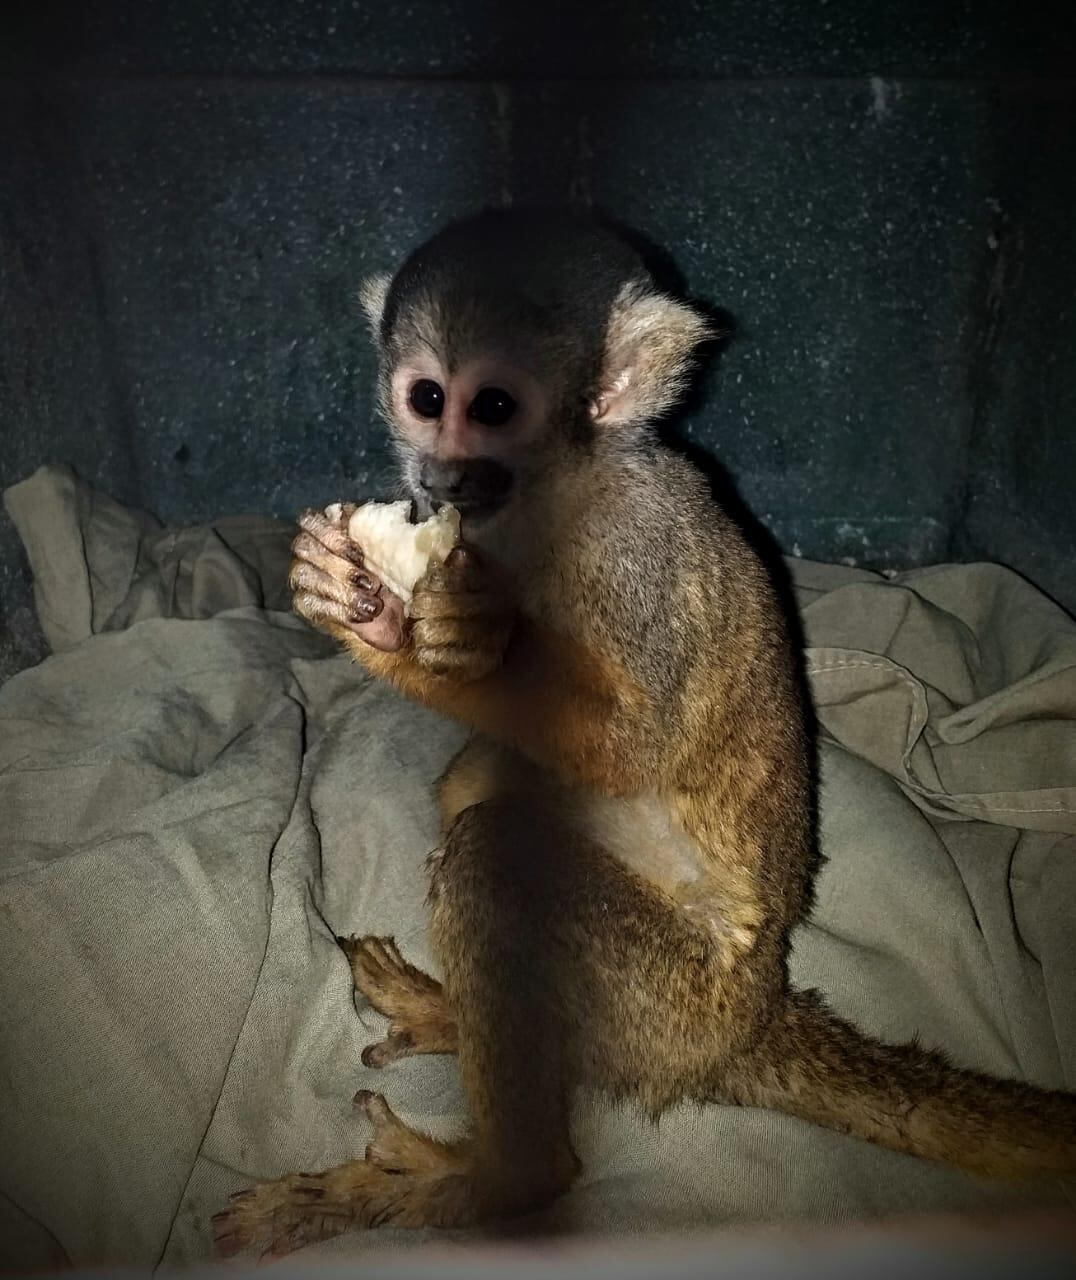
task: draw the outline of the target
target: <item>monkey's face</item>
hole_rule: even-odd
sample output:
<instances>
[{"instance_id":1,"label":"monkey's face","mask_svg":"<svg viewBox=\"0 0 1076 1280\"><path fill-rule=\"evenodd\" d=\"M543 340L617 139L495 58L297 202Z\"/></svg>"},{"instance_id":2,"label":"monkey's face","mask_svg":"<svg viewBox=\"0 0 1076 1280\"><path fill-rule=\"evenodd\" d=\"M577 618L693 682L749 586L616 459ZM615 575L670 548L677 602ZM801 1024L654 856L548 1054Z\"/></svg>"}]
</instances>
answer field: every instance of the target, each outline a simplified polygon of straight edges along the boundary
<instances>
[{"instance_id":1,"label":"monkey's face","mask_svg":"<svg viewBox=\"0 0 1076 1280\"><path fill-rule=\"evenodd\" d=\"M396 362L386 388L389 414L403 465L403 477L415 501L419 519L448 502L459 509L470 536L485 531L518 500L539 468L554 406L543 379L518 359L492 352L449 364L428 348L420 348Z\"/></svg>"},{"instance_id":2,"label":"monkey's face","mask_svg":"<svg viewBox=\"0 0 1076 1280\"><path fill-rule=\"evenodd\" d=\"M497 210L454 223L417 249L393 276L371 276L360 290L363 305L379 346L379 402L390 423L402 463L402 475L421 518L447 502L461 510L465 536L504 557L539 552L538 535L585 497L576 481L584 455L593 456L602 439L631 440L677 399L695 346L708 335L707 322L691 308L659 292L635 250L605 228L573 215Z\"/></svg>"}]
</instances>

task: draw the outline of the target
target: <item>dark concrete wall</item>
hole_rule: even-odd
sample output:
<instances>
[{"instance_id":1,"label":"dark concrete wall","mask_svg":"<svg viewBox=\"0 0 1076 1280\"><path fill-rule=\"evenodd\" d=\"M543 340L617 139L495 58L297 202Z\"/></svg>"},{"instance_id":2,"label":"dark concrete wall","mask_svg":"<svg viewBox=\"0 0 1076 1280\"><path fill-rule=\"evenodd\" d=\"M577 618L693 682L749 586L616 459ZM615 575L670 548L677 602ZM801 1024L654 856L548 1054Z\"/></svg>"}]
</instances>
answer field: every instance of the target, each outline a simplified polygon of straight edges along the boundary
<instances>
[{"instance_id":1,"label":"dark concrete wall","mask_svg":"<svg viewBox=\"0 0 1076 1280\"><path fill-rule=\"evenodd\" d=\"M108 0L79 7L43 0L0 45L0 485L22 478L43 461L65 461L116 496L181 522L244 509L280 513L382 485L388 460L371 405L372 360L353 295L364 272L386 267L447 218L500 199L591 199L669 250L690 292L733 312L737 333L680 430L726 465L744 497L788 552L885 567L988 556L1021 569L1071 607L1076 606L1076 224L1076 91L1072 82L1073 19L1033 5L856 3L556 2L535 13L491 0L197 3L192 0ZM0 522L0 672L40 653L14 532Z\"/></svg>"}]
</instances>

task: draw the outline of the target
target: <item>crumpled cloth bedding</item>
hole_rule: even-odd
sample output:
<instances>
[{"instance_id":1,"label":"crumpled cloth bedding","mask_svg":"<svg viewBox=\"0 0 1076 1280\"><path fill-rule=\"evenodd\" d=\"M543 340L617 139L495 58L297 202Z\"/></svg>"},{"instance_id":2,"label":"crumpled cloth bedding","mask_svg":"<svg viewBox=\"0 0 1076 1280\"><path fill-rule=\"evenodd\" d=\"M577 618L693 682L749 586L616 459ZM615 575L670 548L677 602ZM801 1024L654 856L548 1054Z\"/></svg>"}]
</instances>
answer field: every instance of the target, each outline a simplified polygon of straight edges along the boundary
<instances>
[{"instance_id":1,"label":"crumpled cloth bedding","mask_svg":"<svg viewBox=\"0 0 1076 1280\"><path fill-rule=\"evenodd\" d=\"M357 1088L383 1090L403 1118L442 1136L459 1131L465 1115L454 1059L420 1057L378 1072L360 1064L362 1046L383 1034L384 1020L355 996L336 934L394 934L407 957L433 970L426 933L424 859L437 840L430 785L462 739L462 730L376 684L287 609L288 527L253 517L176 530L93 491L65 467L46 467L4 495L34 570L37 609L53 655L0 688L0 1154L0 1243L8 1264L195 1263L210 1257L209 1216L250 1180L361 1156L368 1133L350 1103ZM819 725L822 868L814 917L795 936L793 979L822 988L840 1012L885 1038L920 1037L967 1066L1076 1089L1076 622L1014 573L990 564L944 566L891 576L790 560ZM799 1220L833 1223L915 1211L1011 1205L1016 1193L767 1111L685 1105L653 1125L631 1111L582 1098L574 1131L585 1174L538 1224L555 1233L652 1233ZM326 1241L303 1256L347 1257L421 1240L424 1234L385 1230Z\"/></svg>"}]
</instances>

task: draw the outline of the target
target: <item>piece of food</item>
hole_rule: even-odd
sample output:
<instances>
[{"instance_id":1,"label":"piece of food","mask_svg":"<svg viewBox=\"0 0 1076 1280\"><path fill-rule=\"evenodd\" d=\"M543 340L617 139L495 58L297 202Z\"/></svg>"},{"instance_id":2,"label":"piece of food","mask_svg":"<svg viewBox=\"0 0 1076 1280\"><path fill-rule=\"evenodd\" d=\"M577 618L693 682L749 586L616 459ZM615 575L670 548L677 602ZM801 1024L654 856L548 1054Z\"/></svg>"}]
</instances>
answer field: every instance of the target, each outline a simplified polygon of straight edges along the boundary
<instances>
[{"instance_id":1,"label":"piece of food","mask_svg":"<svg viewBox=\"0 0 1076 1280\"><path fill-rule=\"evenodd\" d=\"M411 503L407 499L388 503L369 502L357 508L350 517L348 528L349 537L361 548L366 563L387 589L400 598L408 611L415 585L424 575L432 558L443 562L460 538L460 516L456 508L446 505L424 522L413 524L409 522ZM326 513L331 520L333 508L328 508Z\"/></svg>"}]
</instances>

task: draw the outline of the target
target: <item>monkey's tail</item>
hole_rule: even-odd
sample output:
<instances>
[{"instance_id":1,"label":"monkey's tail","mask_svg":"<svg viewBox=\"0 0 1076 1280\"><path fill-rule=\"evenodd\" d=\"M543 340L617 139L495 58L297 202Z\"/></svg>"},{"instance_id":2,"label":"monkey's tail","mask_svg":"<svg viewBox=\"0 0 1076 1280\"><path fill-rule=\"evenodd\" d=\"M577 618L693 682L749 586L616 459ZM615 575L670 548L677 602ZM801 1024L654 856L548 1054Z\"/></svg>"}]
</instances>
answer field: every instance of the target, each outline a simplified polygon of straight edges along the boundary
<instances>
[{"instance_id":1,"label":"monkey's tail","mask_svg":"<svg viewBox=\"0 0 1076 1280\"><path fill-rule=\"evenodd\" d=\"M827 1009L817 991L790 992L783 1014L776 1018L757 1045L722 1074L722 1095L739 1104L773 1108L896 1150L948 1163L983 1176L1015 1178L1076 1172L1076 1096L956 1068L941 1054L912 1043L889 1045L871 1039Z\"/></svg>"}]
</instances>

